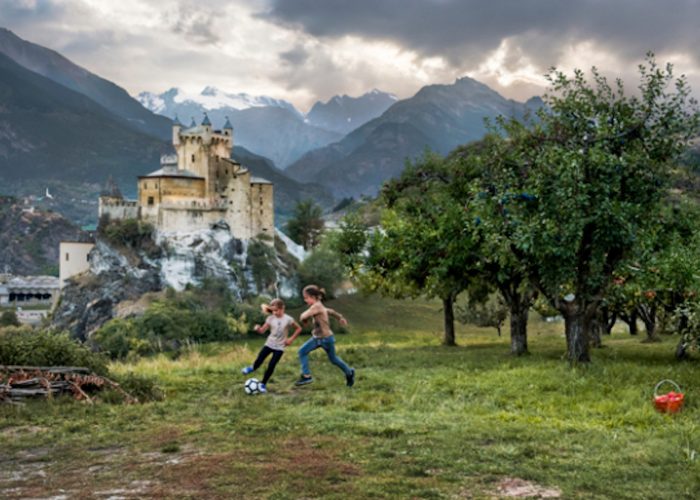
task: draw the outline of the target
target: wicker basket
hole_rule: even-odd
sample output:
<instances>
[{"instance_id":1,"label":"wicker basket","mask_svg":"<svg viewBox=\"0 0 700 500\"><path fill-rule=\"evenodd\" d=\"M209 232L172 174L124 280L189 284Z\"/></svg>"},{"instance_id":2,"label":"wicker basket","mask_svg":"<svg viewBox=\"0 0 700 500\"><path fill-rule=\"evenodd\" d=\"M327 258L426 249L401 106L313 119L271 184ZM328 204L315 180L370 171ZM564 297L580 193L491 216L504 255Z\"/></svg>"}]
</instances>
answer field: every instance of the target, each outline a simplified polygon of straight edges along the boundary
<instances>
[{"instance_id":1,"label":"wicker basket","mask_svg":"<svg viewBox=\"0 0 700 500\"><path fill-rule=\"evenodd\" d=\"M674 381L666 379L659 382L654 389L654 397L653 402L655 407L659 412L666 413L677 413L682 409L684 402L684 395L681 391L680 387ZM661 394L659 392L660 387L665 384L670 384L677 390L673 390L667 393Z\"/></svg>"}]
</instances>

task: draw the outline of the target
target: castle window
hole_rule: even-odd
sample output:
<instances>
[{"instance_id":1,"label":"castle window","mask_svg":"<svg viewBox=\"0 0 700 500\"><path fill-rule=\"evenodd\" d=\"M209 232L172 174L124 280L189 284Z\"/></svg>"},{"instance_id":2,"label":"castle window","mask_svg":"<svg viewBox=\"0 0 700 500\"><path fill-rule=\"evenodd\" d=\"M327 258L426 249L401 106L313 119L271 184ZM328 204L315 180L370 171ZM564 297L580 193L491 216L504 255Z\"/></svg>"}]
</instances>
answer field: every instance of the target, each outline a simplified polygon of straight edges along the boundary
<instances>
[{"instance_id":1,"label":"castle window","mask_svg":"<svg viewBox=\"0 0 700 500\"><path fill-rule=\"evenodd\" d=\"M147 189L148 187L148 186L147 182L144 182L144 189Z\"/></svg>"},{"instance_id":2,"label":"castle window","mask_svg":"<svg viewBox=\"0 0 700 500\"><path fill-rule=\"evenodd\" d=\"M154 205L154 197L148 197L147 204L150 206Z\"/></svg>"},{"instance_id":3,"label":"castle window","mask_svg":"<svg viewBox=\"0 0 700 500\"><path fill-rule=\"evenodd\" d=\"M195 155L193 154L192 153L191 158L191 159L194 164L195 160Z\"/></svg>"},{"instance_id":4,"label":"castle window","mask_svg":"<svg viewBox=\"0 0 700 500\"><path fill-rule=\"evenodd\" d=\"M66 262L69 261L69 253L66 253L65 256L65 260Z\"/></svg>"}]
</instances>

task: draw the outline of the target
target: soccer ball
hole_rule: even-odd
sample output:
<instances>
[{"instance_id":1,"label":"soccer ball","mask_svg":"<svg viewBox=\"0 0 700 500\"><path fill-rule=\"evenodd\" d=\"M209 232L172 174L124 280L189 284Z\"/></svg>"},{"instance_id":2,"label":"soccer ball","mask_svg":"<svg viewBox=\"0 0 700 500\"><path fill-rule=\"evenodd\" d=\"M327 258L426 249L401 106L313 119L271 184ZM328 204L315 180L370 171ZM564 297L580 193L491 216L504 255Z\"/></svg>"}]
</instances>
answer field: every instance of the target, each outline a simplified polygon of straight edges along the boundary
<instances>
[{"instance_id":1,"label":"soccer ball","mask_svg":"<svg viewBox=\"0 0 700 500\"><path fill-rule=\"evenodd\" d=\"M244 387L246 394L251 395L256 395L261 393L260 386L261 384L259 380L255 378L251 378L245 381Z\"/></svg>"}]
</instances>

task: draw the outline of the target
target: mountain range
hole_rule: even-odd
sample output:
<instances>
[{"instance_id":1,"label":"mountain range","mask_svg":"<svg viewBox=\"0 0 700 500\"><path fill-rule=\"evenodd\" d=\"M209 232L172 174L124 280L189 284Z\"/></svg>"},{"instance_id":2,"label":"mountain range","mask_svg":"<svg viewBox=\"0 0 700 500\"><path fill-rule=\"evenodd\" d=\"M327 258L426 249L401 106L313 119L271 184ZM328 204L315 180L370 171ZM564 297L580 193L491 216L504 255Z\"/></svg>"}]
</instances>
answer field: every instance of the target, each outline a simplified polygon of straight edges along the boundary
<instances>
[{"instance_id":1,"label":"mountain range","mask_svg":"<svg viewBox=\"0 0 700 500\"><path fill-rule=\"evenodd\" d=\"M0 52L25 68L67 88L88 97L108 110L113 114L124 119L126 125L130 128L167 141L171 135L171 121L166 118L152 113L145 109L122 88L113 83L94 74L75 64L55 51L22 39L7 29L0 28Z\"/></svg>"},{"instance_id":2,"label":"mountain range","mask_svg":"<svg viewBox=\"0 0 700 500\"><path fill-rule=\"evenodd\" d=\"M171 152L172 120L149 111L123 89L79 67L55 52L23 40L7 30L0 29L0 187L0 194L31 195L32 203L41 203L46 188L60 195L50 202L50 207L68 215L76 222L86 224L96 220L96 201L100 187L109 176L113 177L125 193L134 195L137 176L159 169L160 156ZM308 196L330 205L332 199L325 189L318 186L307 186L290 179L269 160L242 148L235 148L234 153L258 176L268 178L276 184L275 196L276 210L280 213L290 212L296 202ZM264 103L265 109L287 113L297 113L273 103Z\"/></svg>"},{"instance_id":3,"label":"mountain range","mask_svg":"<svg viewBox=\"0 0 700 500\"><path fill-rule=\"evenodd\" d=\"M493 119L500 115L519 117L542 106L542 99L535 97L524 103L507 99L485 85L473 79L465 77L450 85L432 85L424 87L412 97L395 103L381 115L351 132L340 141L308 153L285 170L290 176L301 182L319 182L331 189L336 198L375 194L384 181L400 174L405 165L405 161L414 159L428 149L445 155L457 146L481 138L486 131L485 119Z\"/></svg>"},{"instance_id":4,"label":"mountain range","mask_svg":"<svg viewBox=\"0 0 700 500\"><path fill-rule=\"evenodd\" d=\"M196 115L198 124L206 111L215 128L222 126L227 116L234 125L234 156L257 175L274 181L277 211L288 211L298 199L312 198L329 208L335 199L375 194L385 180L399 175L407 160L413 160L428 148L443 155L459 145L481 138L487 129L484 121L501 115L519 117L543 105L538 97L523 103L510 100L472 78L460 78L452 84L423 86L413 97L398 101L392 95L375 89L359 97L337 96L324 103L317 102L305 116L286 101L263 96L227 93L210 86L198 94L187 94L175 88L159 95L142 93L137 101L118 86L86 71L52 50L25 41L0 28L0 181L20 192L19 183L56 181L72 203L70 182L82 196L97 191L106 178L111 174L125 193L134 193L135 177L159 168L159 155L170 152L171 117L177 116L186 125Z\"/></svg>"},{"instance_id":5,"label":"mountain range","mask_svg":"<svg viewBox=\"0 0 700 500\"><path fill-rule=\"evenodd\" d=\"M228 118L233 123L235 143L273 160L276 165L283 169L309 151L340 140L345 134L381 114L397 100L394 96L376 89L359 97L337 96L324 103L317 102L306 117L289 102L269 97L227 93L214 87L207 86L199 94L189 93L177 88L172 88L161 94L142 92L137 96L141 104L152 111L172 119L177 118L187 126L191 119L198 123L206 113L214 127L222 127Z\"/></svg>"}]
</instances>

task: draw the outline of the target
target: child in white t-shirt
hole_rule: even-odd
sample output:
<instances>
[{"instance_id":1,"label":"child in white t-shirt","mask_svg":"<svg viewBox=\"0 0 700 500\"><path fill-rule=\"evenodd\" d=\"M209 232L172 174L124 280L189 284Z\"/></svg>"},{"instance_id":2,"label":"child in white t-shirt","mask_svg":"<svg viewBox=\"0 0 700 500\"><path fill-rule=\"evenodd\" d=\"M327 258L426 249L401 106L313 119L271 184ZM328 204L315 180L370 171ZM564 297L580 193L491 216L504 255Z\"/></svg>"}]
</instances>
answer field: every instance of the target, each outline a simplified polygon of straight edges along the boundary
<instances>
[{"instance_id":1,"label":"child in white t-shirt","mask_svg":"<svg viewBox=\"0 0 700 500\"><path fill-rule=\"evenodd\" d=\"M265 344L259 353L253 365L244 368L240 371L246 375L251 373L260 367L269 354L273 355L268 365L261 383L260 389L262 393L266 392L266 385L271 377L277 364L284 353L285 347L291 344L298 335L301 330L301 326L290 316L285 314L285 303L280 299L274 299L268 304L263 304L261 307L264 313L270 314L263 325L255 325L254 328L258 334L263 334L266 330L270 329L270 333ZM291 338L288 335L289 326L295 326L295 331Z\"/></svg>"}]
</instances>

